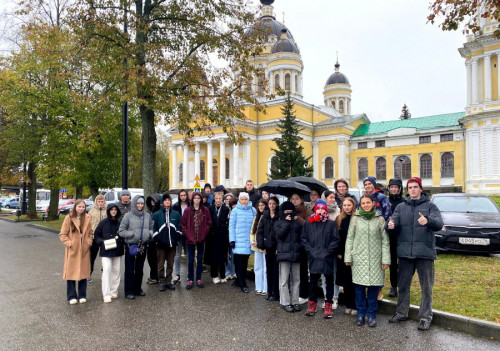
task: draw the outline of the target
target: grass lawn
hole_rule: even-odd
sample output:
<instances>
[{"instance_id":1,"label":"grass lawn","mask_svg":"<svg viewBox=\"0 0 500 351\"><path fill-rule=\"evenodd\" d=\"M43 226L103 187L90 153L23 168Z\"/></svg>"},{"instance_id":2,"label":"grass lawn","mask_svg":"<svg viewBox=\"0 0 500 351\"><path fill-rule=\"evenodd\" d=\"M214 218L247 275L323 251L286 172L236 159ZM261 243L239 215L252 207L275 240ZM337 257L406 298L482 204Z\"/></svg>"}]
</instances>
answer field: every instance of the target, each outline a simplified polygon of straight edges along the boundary
<instances>
[{"instance_id":1,"label":"grass lawn","mask_svg":"<svg viewBox=\"0 0 500 351\"><path fill-rule=\"evenodd\" d=\"M489 197L498 205L496 206L500 207L500 197Z\"/></svg>"},{"instance_id":2,"label":"grass lawn","mask_svg":"<svg viewBox=\"0 0 500 351\"><path fill-rule=\"evenodd\" d=\"M37 225L39 225L54 229L60 229L64 220L64 218L67 216L62 214L61 213L58 220L38 222Z\"/></svg>"},{"instance_id":3,"label":"grass lawn","mask_svg":"<svg viewBox=\"0 0 500 351\"><path fill-rule=\"evenodd\" d=\"M439 310L498 323L500 323L500 259L491 257L462 255L456 254L440 254L435 262L435 281L433 299L433 308ZM416 273L412 283L410 303L418 306L420 302L420 290ZM388 298L388 288L384 288L384 297L394 301L398 298ZM387 270L385 286L390 288L389 275Z\"/></svg>"}]
</instances>

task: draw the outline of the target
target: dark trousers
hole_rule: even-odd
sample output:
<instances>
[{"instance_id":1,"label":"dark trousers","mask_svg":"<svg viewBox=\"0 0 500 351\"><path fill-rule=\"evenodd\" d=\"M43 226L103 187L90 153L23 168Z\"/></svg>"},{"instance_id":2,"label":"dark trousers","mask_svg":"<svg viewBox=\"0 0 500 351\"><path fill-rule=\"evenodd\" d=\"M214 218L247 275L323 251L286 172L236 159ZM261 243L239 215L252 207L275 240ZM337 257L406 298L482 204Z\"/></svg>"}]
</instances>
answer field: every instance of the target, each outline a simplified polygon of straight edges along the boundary
<instances>
[{"instance_id":1,"label":"dark trousers","mask_svg":"<svg viewBox=\"0 0 500 351\"><path fill-rule=\"evenodd\" d=\"M235 272L237 276L236 280L237 284L234 285L241 287L239 288L248 287L246 281L246 276L248 265L249 255L241 254L233 254L234 258Z\"/></svg>"},{"instance_id":2,"label":"dark trousers","mask_svg":"<svg viewBox=\"0 0 500 351\"><path fill-rule=\"evenodd\" d=\"M433 314L432 311L433 289L434 281L434 261L430 259L414 259L400 258L399 261L398 286L398 299L396 312L401 315L407 317L410 303L410 288L413 276L416 270L418 275L422 294L419 312L419 319L431 322Z\"/></svg>"},{"instance_id":3,"label":"dark trousers","mask_svg":"<svg viewBox=\"0 0 500 351\"><path fill-rule=\"evenodd\" d=\"M156 242L151 242L148 244L147 255L147 260L150 267L150 279L159 281L158 280L158 266L157 251L158 247Z\"/></svg>"},{"instance_id":4,"label":"dark trousers","mask_svg":"<svg viewBox=\"0 0 500 351\"><path fill-rule=\"evenodd\" d=\"M203 263L204 243L198 243L194 244L186 244L188 259L188 281L194 281L194 267L195 249L196 251L196 259L197 263L196 274L196 280L201 280L201 276L203 268L202 269Z\"/></svg>"},{"instance_id":5,"label":"dark trousers","mask_svg":"<svg viewBox=\"0 0 500 351\"><path fill-rule=\"evenodd\" d=\"M94 269L94 263L98 255L100 246L94 240L93 242L90 249L90 253L91 269L91 274L93 273Z\"/></svg>"},{"instance_id":6,"label":"dark trousers","mask_svg":"<svg viewBox=\"0 0 500 351\"><path fill-rule=\"evenodd\" d=\"M157 264L156 275L159 279L159 283L166 285L171 283L175 255L176 253L176 247L170 248L172 247L165 247L165 248L158 246L156 250L157 256ZM149 277L153 277L152 273ZM165 268L165 262L166 264L166 271Z\"/></svg>"},{"instance_id":7,"label":"dark trousers","mask_svg":"<svg viewBox=\"0 0 500 351\"><path fill-rule=\"evenodd\" d=\"M309 278L308 263L308 259L306 251L302 248L300 259L300 284L299 297L306 299L308 298L309 294Z\"/></svg>"},{"instance_id":8,"label":"dark trousers","mask_svg":"<svg viewBox=\"0 0 500 351\"><path fill-rule=\"evenodd\" d=\"M346 307L347 308L351 309L355 309L357 308L355 300L355 286L353 282L352 284L352 272L351 267L343 267L345 270L345 279L343 283L344 293L344 299ZM340 264L344 265L343 261L339 259L338 263L340 266Z\"/></svg>"},{"instance_id":9,"label":"dark trousers","mask_svg":"<svg viewBox=\"0 0 500 351\"><path fill-rule=\"evenodd\" d=\"M276 249L266 249L266 253L265 257L266 261L266 271L267 277L268 297L274 297L279 300L279 264L277 261Z\"/></svg>"},{"instance_id":10,"label":"dark trousers","mask_svg":"<svg viewBox=\"0 0 500 351\"><path fill-rule=\"evenodd\" d=\"M317 302L317 295L316 291L318 283L321 277L321 274L317 274L311 273L309 279L309 301ZM333 274L325 274L326 286L326 293L325 302L333 303L333 295L334 283Z\"/></svg>"},{"instance_id":11,"label":"dark trousers","mask_svg":"<svg viewBox=\"0 0 500 351\"><path fill-rule=\"evenodd\" d=\"M220 277L222 279L226 278L225 277L225 268L226 270L225 264L211 264L210 267L210 273L212 278Z\"/></svg>"},{"instance_id":12,"label":"dark trousers","mask_svg":"<svg viewBox=\"0 0 500 351\"><path fill-rule=\"evenodd\" d=\"M377 296L381 286L366 286L354 284L355 288L355 297L356 303L357 315L361 317L376 318L377 314L378 304Z\"/></svg>"},{"instance_id":13,"label":"dark trousers","mask_svg":"<svg viewBox=\"0 0 500 351\"><path fill-rule=\"evenodd\" d=\"M125 268L124 281L125 295L136 295L142 290L141 288L143 277L143 271L144 263L146 259L146 251L142 254L138 254L137 256L130 256L129 253L128 247L125 247Z\"/></svg>"},{"instance_id":14,"label":"dark trousers","mask_svg":"<svg viewBox=\"0 0 500 351\"><path fill-rule=\"evenodd\" d=\"M390 279L391 287L396 288L397 288L398 284L398 267L397 246L397 237L391 235L389 238L390 238L390 246L391 264L389 268L390 270Z\"/></svg>"},{"instance_id":15,"label":"dark trousers","mask_svg":"<svg viewBox=\"0 0 500 351\"><path fill-rule=\"evenodd\" d=\"M83 279L78 281L78 293L76 290L76 283L77 281L72 280L68 280L67 283L67 300L69 301L72 299L82 299L82 298L86 299L87 281L87 279Z\"/></svg>"}]
</instances>

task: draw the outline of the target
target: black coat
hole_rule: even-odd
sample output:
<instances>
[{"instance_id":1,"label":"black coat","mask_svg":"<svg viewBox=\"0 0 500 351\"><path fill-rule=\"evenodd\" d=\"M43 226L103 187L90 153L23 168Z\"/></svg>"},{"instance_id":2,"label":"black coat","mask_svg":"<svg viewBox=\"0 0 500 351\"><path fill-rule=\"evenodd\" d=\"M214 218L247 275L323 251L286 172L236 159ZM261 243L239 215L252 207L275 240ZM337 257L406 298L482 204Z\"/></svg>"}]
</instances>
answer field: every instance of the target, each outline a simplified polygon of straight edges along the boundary
<instances>
[{"instance_id":1,"label":"black coat","mask_svg":"<svg viewBox=\"0 0 500 351\"><path fill-rule=\"evenodd\" d=\"M356 204L356 208L359 205L355 196L349 193L346 193L342 199L339 198L337 192L335 195L335 200L339 208L342 209L342 203L343 199L347 198L348 197L353 198Z\"/></svg>"},{"instance_id":2,"label":"black coat","mask_svg":"<svg viewBox=\"0 0 500 351\"><path fill-rule=\"evenodd\" d=\"M285 219L286 215L281 212L281 219L276 222L273 227L277 240L277 262L285 261L294 262L299 262L300 260L302 246L301 241L302 226L295 220L293 220L295 213L291 214L292 220L289 221Z\"/></svg>"},{"instance_id":3,"label":"black coat","mask_svg":"<svg viewBox=\"0 0 500 351\"><path fill-rule=\"evenodd\" d=\"M328 219L326 222L312 222L306 221L301 236L302 244L308 255L309 263L309 272L315 274L334 274L333 269L336 250L339 244L339 235L335 223Z\"/></svg>"},{"instance_id":4,"label":"black coat","mask_svg":"<svg viewBox=\"0 0 500 351\"><path fill-rule=\"evenodd\" d=\"M182 209L180 205L180 201L176 202L173 206L172 204L172 209L178 212L182 219L183 212L182 214ZM187 201L187 207L191 206L190 205L190 201L188 199Z\"/></svg>"},{"instance_id":5,"label":"black coat","mask_svg":"<svg viewBox=\"0 0 500 351\"><path fill-rule=\"evenodd\" d=\"M339 245L337 249L336 256L342 255L342 259L338 259L337 264L336 284L342 286L345 284L352 283L352 276L351 267L345 265L344 260L344 256L346 240L348 232L351 216L347 215L346 217L342 219L340 227L338 231L340 240Z\"/></svg>"},{"instance_id":6,"label":"black coat","mask_svg":"<svg viewBox=\"0 0 500 351\"><path fill-rule=\"evenodd\" d=\"M209 233L206 240L205 249L205 263L211 265L221 265L226 263L227 259L229 244L229 231L228 227L230 208L223 203L218 212L217 208L214 204L208 208L212 219L212 222Z\"/></svg>"},{"instance_id":7,"label":"black coat","mask_svg":"<svg viewBox=\"0 0 500 351\"><path fill-rule=\"evenodd\" d=\"M107 205L107 217L100 222L96 228L94 235L94 240L96 244L100 246L100 257L118 257L124 255L124 244L123 239L119 236L118 231L120 224L119 220L120 216L120 211L118 207L114 204ZM104 240L113 239L114 237L117 241L117 248L108 250L105 249ZM118 219L113 219L110 214L110 208L116 207L118 212L116 218Z\"/></svg>"},{"instance_id":8,"label":"black coat","mask_svg":"<svg viewBox=\"0 0 500 351\"><path fill-rule=\"evenodd\" d=\"M254 208L257 208L257 202L263 197L254 189L251 190L253 191L248 192L249 196L249 201L251 201Z\"/></svg>"},{"instance_id":9,"label":"black coat","mask_svg":"<svg viewBox=\"0 0 500 351\"><path fill-rule=\"evenodd\" d=\"M275 213L275 217L271 218L269 210L266 210L261 217L257 231L257 247L261 250L276 250L277 246L277 241L276 236L273 230L274 224L278 221L279 217L277 213Z\"/></svg>"}]
</instances>

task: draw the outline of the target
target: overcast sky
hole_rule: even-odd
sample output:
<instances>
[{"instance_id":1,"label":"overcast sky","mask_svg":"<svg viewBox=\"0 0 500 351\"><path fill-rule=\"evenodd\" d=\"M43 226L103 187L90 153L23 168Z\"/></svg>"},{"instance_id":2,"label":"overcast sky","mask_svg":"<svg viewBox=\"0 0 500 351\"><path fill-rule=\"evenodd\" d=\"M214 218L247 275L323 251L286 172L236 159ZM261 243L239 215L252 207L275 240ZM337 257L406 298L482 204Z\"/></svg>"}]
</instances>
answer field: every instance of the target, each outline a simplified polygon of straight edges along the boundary
<instances>
[{"instance_id":1,"label":"overcast sky","mask_svg":"<svg viewBox=\"0 0 500 351\"><path fill-rule=\"evenodd\" d=\"M305 102L323 104L322 90L327 79L334 70L337 50L339 54L340 71L347 76L352 87L352 114L366 113L371 121L393 120L399 117L403 103L407 104L413 117L463 111L466 103L466 76L464 62L457 49L465 43L465 37L460 30L455 32L443 32L435 25L427 24L428 1L416 0L301 0L277 0L273 4L277 18L281 23L285 12L285 24L293 35L299 47L304 65L303 77Z\"/></svg>"}]
</instances>

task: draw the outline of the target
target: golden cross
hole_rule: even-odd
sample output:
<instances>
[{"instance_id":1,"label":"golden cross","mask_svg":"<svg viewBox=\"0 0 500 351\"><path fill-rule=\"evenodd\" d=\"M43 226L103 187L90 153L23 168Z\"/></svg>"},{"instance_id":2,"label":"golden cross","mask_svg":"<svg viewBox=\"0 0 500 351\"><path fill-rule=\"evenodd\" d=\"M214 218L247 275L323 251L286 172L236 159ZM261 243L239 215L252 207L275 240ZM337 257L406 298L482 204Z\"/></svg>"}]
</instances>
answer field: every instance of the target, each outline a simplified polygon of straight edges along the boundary
<instances>
[{"instance_id":1,"label":"golden cross","mask_svg":"<svg viewBox=\"0 0 500 351\"><path fill-rule=\"evenodd\" d=\"M285 23L285 12L284 11L282 13L283 21L282 21L284 25Z\"/></svg>"}]
</instances>

